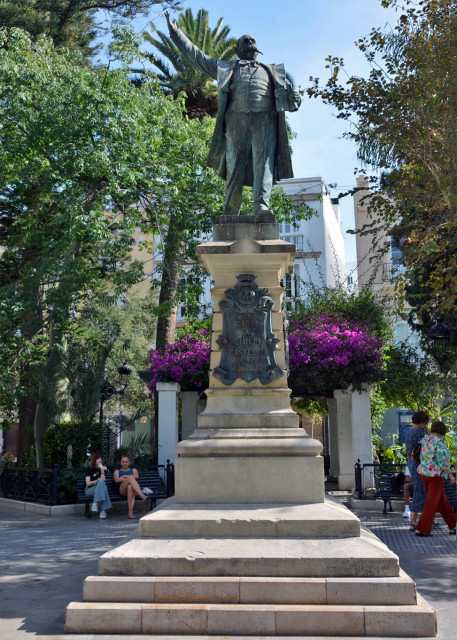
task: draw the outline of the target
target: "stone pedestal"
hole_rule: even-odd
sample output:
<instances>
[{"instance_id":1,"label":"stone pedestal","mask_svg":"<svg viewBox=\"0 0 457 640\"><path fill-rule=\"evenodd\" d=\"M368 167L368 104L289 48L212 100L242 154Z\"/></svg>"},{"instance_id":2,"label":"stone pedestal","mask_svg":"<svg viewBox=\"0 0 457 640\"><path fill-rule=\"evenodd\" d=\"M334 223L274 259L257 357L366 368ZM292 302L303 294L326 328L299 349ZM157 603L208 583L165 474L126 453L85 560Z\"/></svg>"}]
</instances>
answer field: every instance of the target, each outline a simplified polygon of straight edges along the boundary
<instances>
[{"instance_id":1,"label":"stone pedestal","mask_svg":"<svg viewBox=\"0 0 457 640\"><path fill-rule=\"evenodd\" d=\"M181 440L187 439L197 427L198 403L198 392L194 391L181 391L182 415L182 423Z\"/></svg>"},{"instance_id":2,"label":"stone pedestal","mask_svg":"<svg viewBox=\"0 0 457 640\"><path fill-rule=\"evenodd\" d=\"M200 262L213 280L213 316L209 386L205 411L199 416L197 429L189 438L178 444L176 466L176 501L180 503L272 503L322 502L324 498L322 446L299 427L299 419L290 406L290 391L287 384L284 320L282 311L283 293L280 281L292 270L296 245L279 240L278 224L274 223L253 224L252 215L238 221L225 216L215 226L214 241L198 246L197 251ZM232 324L239 323L233 327L227 327L229 311L224 312L224 303L231 292L240 287L245 283L242 295L255 297L271 299L271 311L265 312L240 312L234 307ZM227 361L235 372L227 384L222 377L220 371ZM268 339L277 343L270 360L263 354L268 348ZM258 376L250 380L250 362ZM270 380L263 376L265 367L269 368ZM271 336L267 327L258 328L262 321L271 328Z\"/></svg>"},{"instance_id":3,"label":"stone pedestal","mask_svg":"<svg viewBox=\"0 0 457 640\"><path fill-rule=\"evenodd\" d=\"M235 221L224 218L215 225L214 242L199 246L199 258L215 283L210 385L207 394L207 406L191 436L177 445L175 499L170 499L140 521L139 536L101 556L98 575L86 579L82 603L71 603L66 610L66 633L111 634L156 638L169 637L290 637L332 639L339 637L433 637L436 632L436 613L416 594L414 582L399 571L398 558L374 536L361 530L359 521L345 506L324 498L322 446L298 427L298 416L290 409L280 281L292 268L295 246L279 240L278 224L239 216ZM237 303L255 306L255 311L237 316ZM245 282L243 296L238 283Z\"/></svg>"},{"instance_id":4,"label":"stone pedestal","mask_svg":"<svg viewBox=\"0 0 457 640\"><path fill-rule=\"evenodd\" d=\"M139 537L103 555L99 562L99 576L89 576L84 583L83 602L70 604L66 611L65 632L99 635L123 634L131 638L195 637L246 638L285 637L334 640L339 637L430 638L436 635L436 612L417 594L413 581L399 569L398 558L373 535L360 529L360 522L348 509L333 501L303 505L179 505L171 499L140 521Z\"/></svg>"}]
</instances>

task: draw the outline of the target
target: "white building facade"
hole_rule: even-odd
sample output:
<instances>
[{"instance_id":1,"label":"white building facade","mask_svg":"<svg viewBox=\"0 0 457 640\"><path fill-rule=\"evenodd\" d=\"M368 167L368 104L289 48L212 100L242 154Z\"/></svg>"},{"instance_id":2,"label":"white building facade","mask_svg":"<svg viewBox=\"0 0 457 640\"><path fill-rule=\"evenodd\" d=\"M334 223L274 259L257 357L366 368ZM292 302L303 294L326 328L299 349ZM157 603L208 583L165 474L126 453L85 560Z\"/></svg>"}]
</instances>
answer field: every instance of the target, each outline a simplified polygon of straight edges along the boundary
<instances>
[{"instance_id":1,"label":"white building facade","mask_svg":"<svg viewBox=\"0 0 457 640\"><path fill-rule=\"evenodd\" d=\"M294 272L292 276L288 276L283 284L285 288L285 297L290 299L304 297L306 290L305 283L310 282L317 286L321 285L336 286L346 282L345 253L339 205L337 200L330 198L323 178L317 177L282 180L277 184L284 189L285 194L299 201L305 201L316 213L311 219L299 221L295 224L282 222L280 226L280 239L296 244ZM204 294L199 301L203 316L211 312L211 280L208 276L204 285ZM182 309L178 306L177 315L177 326L185 325L185 318ZM203 241L210 241L209 237ZM158 255L158 262L162 258Z\"/></svg>"},{"instance_id":2,"label":"white building facade","mask_svg":"<svg viewBox=\"0 0 457 640\"><path fill-rule=\"evenodd\" d=\"M395 339L396 343L406 343L420 352L420 341L418 333L413 331L407 321L395 314L395 289L394 278L403 271L401 251L394 241L383 228L382 225L376 225L376 232L363 234L357 233L373 221L368 212L369 197L370 193L368 180L363 175L356 179L359 190L354 196L354 211L356 235L356 244L358 279L359 290L366 286L372 286L374 290L384 295L387 304L391 309ZM381 436L386 443L390 443L390 437L398 435L403 417L403 412L409 407L393 407L386 412L381 429ZM383 248L385 252L380 252L378 248ZM373 248L375 242L377 249Z\"/></svg>"},{"instance_id":3,"label":"white building facade","mask_svg":"<svg viewBox=\"0 0 457 640\"><path fill-rule=\"evenodd\" d=\"M315 212L314 216L307 220L299 221L295 224L282 222L280 226L280 238L296 244L296 252L294 270L294 277L286 285L286 297L300 297L305 292L295 290L302 283L310 282L316 285L338 286L346 281L344 239L341 227L340 211L338 201L330 198L323 178L319 177L297 178L279 181L279 184L287 195L295 199L306 202Z\"/></svg>"}]
</instances>

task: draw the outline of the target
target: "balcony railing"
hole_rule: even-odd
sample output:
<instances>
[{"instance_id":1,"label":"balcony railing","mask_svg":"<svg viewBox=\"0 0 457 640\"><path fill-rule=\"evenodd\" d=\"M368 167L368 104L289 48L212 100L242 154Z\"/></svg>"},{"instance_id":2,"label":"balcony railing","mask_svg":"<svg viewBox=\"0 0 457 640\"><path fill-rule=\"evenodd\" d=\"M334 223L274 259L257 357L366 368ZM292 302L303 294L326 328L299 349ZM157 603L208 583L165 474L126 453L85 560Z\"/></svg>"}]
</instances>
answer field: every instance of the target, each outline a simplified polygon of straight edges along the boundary
<instances>
[{"instance_id":1,"label":"balcony railing","mask_svg":"<svg viewBox=\"0 0 457 640\"><path fill-rule=\"evenodd\" d=\"M386 282L390 281L399 275L405 272L405 266L396 262L390 261L382 264L382 282Z\"/></svg>"}]
</instances>

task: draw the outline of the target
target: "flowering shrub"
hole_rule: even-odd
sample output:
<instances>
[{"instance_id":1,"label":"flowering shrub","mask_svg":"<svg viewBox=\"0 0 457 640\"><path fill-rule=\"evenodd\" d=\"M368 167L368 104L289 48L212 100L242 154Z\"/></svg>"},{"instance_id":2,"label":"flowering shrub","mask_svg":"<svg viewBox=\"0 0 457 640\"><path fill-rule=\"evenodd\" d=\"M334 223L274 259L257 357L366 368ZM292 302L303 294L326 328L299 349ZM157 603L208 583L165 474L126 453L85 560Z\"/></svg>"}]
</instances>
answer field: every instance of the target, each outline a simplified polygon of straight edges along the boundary
<instances>
[{"instance_id":1,"label":"flowering shrub","mask_svg":"<svg viewBox=\"0 0 457 640\"><path fill-rule=\"evenodd\" d=\"M338 388L357 387L364 383L371 383L384 379L382 352L382 340L374 336L363 326L348 320L323 313L315 317L305 314L300 320L291 320L289 340L290 367L289 384L295 387L303 387L311 393L323 393Z\"/></svg>"},{"instance_id":2,"label":"flowering shrub","mask_svg":"<svg viewBox=\"0 0 457 640\"><path fill-rule=\"evenodd\" d=\"M197 333L198 337L187 335L167 347L163 355L155 350L150 350L151 370L154 374L149 386L151 393L155 391L157 382L179 382L183 391L195 390L199 391L208 387L209 366L210 358L210 333L205 329L200 329Z\"/></svg>"},{"instance_id":3,"label":"flowering shrub","mask_svg":"<svg viewBox=\"0 0 457 640\"><path fill-rule=\"evenodd\" d=\"M381 347L382 339L372 335L368 329L361 324L329 314L322 313L315 316L306 313L299 319L292 320L290 324L289 347L290 372L289 384L294 387L304 387L308 392L323 395L334 389L352 387L357 388L363 383L372 383L381 380L385 377ZM192 335L186 335L166 348L165 354L161 354L154 350L150 352L151 370L154 374L149 386L151 392L155 391L157 382L179 382L183 390L204 390L208 385L210 350L210 335L207 330L201 329Z\"/></svg>"}]
</instances>

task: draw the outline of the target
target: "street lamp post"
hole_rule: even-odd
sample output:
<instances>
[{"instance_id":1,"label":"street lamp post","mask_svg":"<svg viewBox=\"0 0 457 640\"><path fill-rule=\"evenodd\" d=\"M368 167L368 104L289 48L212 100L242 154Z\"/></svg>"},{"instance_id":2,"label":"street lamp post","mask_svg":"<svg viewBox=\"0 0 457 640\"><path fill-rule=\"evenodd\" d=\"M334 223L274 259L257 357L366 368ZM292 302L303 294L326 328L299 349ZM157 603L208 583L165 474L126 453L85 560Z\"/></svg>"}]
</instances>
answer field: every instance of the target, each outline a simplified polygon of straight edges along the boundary
<instances>
[{"instance_id":1,"label":"street lamp post","mask_svg":"<svg viewBox=\"0 0 457 640\"><path fill-rule=\"evenodd\" d=\"M154 419L151 425L151 436L152 446L151 457L154 464L158 464L157 446L159 434L158 423L158 395L157 391L153 391L154 411ZM154 372L150 370L137 370L137 373L143 382L145 382L148 386L154 376Z\"/></svg>"},{"instance_id":2,"label":"street lamp post","mask_svg":"<svg viewBox=\"0 0 457 640\"><path fill-rule=\"evenodd\" d=\"M457 326L448 327L440 317L434 326L429 330L429 336L432 341L432 354L439 366L441 370L445 372L447 369L446 362L450 355L450 347L453 348L457 347Z\"/></svg>"},{"instance_id":3,"label":"street lamp post","mask_svg":"<svg viewBox=\"0 0 457 640\"><path fill-rule=\"evenodd\" d=\"M119 380L116 385L111 384L108 380L104 379L100 392L100 400L99 423L102 436L102 455L107 458L109 451L109 442L108 431L104 424L104 405L107 400L116 395L124 395L125 390L127 387L132 370L125 361L123 365L118 368Z\"/></svg>"}]
</instances>

